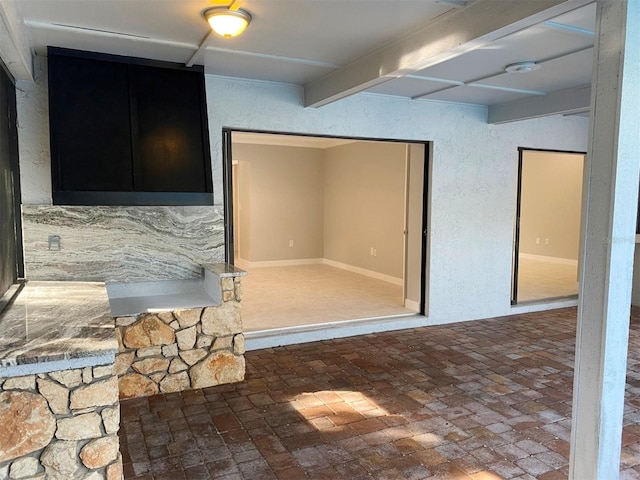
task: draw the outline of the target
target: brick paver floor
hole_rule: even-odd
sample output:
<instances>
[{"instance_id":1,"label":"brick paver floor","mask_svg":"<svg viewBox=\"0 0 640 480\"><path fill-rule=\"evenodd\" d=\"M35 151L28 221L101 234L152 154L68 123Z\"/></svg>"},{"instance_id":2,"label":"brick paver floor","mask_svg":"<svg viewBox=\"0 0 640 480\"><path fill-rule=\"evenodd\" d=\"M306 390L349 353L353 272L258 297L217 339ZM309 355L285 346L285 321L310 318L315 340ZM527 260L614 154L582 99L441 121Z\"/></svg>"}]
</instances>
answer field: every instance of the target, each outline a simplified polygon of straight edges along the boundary
<instances>
[{"instance_id":1,"label":"brick paver floor","mask_svg":"<svg viewBox=\"0 0 640 480\"><path fill-rule=\"evenodd\" d=\"M126 480L273 479L401 479L548 480L567 479L576 309L562 310L371 335L248 352L246 381L237 384L122 401L121 445ZM640 478L640 322L632 318L621 479Z\"/></svg>"}]
</instances>

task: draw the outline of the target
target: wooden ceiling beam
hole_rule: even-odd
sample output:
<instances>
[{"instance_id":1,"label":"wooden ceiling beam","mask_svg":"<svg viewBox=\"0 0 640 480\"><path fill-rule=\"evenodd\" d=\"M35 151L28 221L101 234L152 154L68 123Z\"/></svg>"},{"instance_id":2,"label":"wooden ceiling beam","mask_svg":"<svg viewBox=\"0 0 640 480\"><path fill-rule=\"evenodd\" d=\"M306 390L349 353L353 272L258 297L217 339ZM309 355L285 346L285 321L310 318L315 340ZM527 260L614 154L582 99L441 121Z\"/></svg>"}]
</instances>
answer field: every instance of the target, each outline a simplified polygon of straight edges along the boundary
<instances>
[{"instance_id":1,"label":"wooden ceiling beam","mask_svg":"<svg viewBox=\"0 0 640 480\"><path fill-rule=\"evenodd\" d=\"M478 0L463 8L451 10L418 30L407 34L379 48L339 69L304 85L304 99L306 107L320 107L365 90L379 84L426 68L456 57L511 34L593 2L593 0L547 0L525 1Z\"/></svg>"},{"instance_id":2,"label":"wooden ceiling beam","mask_svg":"<svg viewBox=\"0 0 640 480\"><path fill-rule=\"evenodd\" d=\"M14 0L2 0L0 3L0 59L4 64L14 79L18 80L33 81L33 65L31 49L24 31L24 26L20 20L17 13Z\"/></svg>"},{"instance_id":3,"label":"wooden ceiling beam","mask_svg":"<svg viewBox=\"0 0 640 480\"><path fill-rule=\"evenodd\" d=\"M488 113L488 124L494 124L506 123L558 114L566 115L580 113L588 111L590 107L591 91L590 85L566 89L550 93L543 97L539 96L532 97L528 97L500 104L490 105Z\"/></svg>"}]
</instances>

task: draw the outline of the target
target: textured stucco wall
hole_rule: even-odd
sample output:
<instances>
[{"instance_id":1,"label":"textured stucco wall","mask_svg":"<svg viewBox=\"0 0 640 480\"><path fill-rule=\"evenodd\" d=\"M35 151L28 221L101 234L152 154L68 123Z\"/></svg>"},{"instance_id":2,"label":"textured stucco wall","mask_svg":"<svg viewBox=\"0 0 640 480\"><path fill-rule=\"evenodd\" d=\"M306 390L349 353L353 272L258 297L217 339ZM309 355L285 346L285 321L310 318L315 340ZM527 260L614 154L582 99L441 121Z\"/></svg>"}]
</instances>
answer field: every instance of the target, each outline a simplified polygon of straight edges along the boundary
<instances>
[{"instance_id":1,"label":"textured stucco wall","mask_svg":"<svg viewBox=\"0 0 640 480\"><path fill-rule=\"evenodd\" d=\"M435 322L467 320L513 313L509 300L517 159L517 147L582 151L587 149L588 119L580 117L552 117L501 125L486 125L487 108L362 94L316 109L303 107L301 88L289 85L207 76L206 81L215 196L217 205L222 203L222 127L359 137L433 141L434 153L431 180L429 291L429 320ZM42 97L45 85L20 86L18 105L22 175L30 178L23 185L23 202L28 203L50 203L50 178L48 152L48 135L43 118L46 101Z\"/></svg>"},{"instance_id":2,"label":"textured stucco wall","mask_svg":"<svg viewBox=\"0 0 640 480\"><path fill-rule=\"evenodd\" d=\"M215 191L221 196L222 127L377 138L434 141L434 153L431 180L429 295L429 322L438 323L506 315L523 310L510 307L510 284L518 147L581 151L587 148L588 119L580 117L552 117L501 125L488 125L486 121L487 109L481 107L411 100L365 94L359 95L316 109L302 107L302 90L294 86L208 76L206 80Z\"/></svg>"}]
</instances>

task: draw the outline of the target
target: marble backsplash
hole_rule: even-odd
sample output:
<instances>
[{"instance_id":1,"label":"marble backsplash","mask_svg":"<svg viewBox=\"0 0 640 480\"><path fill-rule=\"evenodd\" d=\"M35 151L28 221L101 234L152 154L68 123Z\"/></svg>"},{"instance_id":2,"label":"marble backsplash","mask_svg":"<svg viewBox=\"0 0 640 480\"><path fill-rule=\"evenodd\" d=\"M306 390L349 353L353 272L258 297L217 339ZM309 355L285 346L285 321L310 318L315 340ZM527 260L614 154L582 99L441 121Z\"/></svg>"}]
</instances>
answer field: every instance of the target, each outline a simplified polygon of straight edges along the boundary
<instances>
[{"instance_id":1,"label":"marble backsplash","mask_svg":"<svg viewBox=\"0 0 640 480\"><path fill-rule=\"evenodd\" d=\"M115 281L122 282L200 277L202 264L224 261L224 228L223 207L219 206L133 206L129 207L111 206L71 206L23 205L23 231L26 279L33 280ZM59 250L49 249L49 238L52 234L60 237Z\"/></svg>"}]
</instances>

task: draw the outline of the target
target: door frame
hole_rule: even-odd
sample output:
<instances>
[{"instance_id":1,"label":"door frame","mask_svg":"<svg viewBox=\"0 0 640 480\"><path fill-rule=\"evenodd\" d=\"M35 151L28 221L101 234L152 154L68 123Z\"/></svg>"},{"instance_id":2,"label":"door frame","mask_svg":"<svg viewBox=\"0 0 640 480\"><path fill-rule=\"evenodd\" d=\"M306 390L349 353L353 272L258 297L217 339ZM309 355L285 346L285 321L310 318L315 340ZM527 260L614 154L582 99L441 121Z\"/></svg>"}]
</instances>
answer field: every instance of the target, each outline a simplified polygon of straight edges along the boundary
<instances>
[{"instance_id":1,"label":"door frame","mask_svg":"<svg viewBox=\"0 0 640 480\"><path fill-rule=\"evenodd\" d=\"M566 154L583 155L586 159L587 152L581 151L577 151L550 149L533 148L523 147L518 147L517 185L516 192L516 207L514 227L514 236L512 252L512 265L511 288L510 304L513 306L520 305L517 300L518 286L519 258L520 236L521 198L522 190L522 176L523 158L524 152L528 151Z\"/></svg>"},{"instance_id":2,"label":"door frame","mask_svg":"<svg viewBox=\"0 0 640 480\"><path fill-rule=\"evenodd\" d=\"M232 132L262 134L341 139L359 141L367 141L412 144L424 144L424 162L422 245L420 310L419 315L426 315L428 276L429 269L426 264L431 262L428 256L429 248L428 221L429 223L430 194L431 190L429 182L431 177L432 142L416 140L364 137L303 133L222 127L222 155L224 216L225 262L234 266L234 245L235 241L233 219L233 183Z\"/></svg>"}]
</instances>

